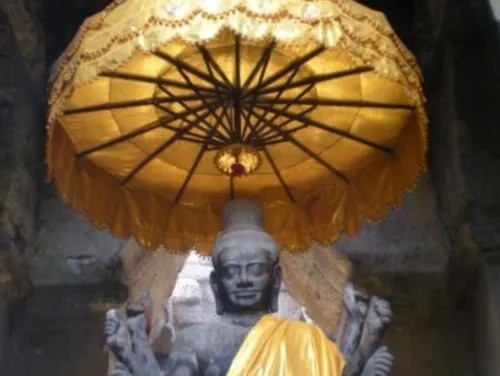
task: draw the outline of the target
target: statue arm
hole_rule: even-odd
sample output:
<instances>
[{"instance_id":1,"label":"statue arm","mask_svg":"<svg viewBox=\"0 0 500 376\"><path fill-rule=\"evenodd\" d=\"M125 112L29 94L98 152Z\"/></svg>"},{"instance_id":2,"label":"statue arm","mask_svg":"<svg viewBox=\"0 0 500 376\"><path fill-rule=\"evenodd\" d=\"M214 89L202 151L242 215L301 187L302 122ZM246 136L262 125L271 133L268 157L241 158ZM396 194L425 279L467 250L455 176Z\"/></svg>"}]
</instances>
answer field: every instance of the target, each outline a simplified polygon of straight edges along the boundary
<instances>
[{"instance_id":1,"label":"statue arm","mask_svg":"<svg viewBox=\"0 0 500 376\"><path fill-rule=\"evenodd\" d=\"M107 312L105 324L105 333L106 343L109 349L115 357L114 367L109 371L108 375L119 376L134 376L134 368L132 364L132 350L130 344L130 337L125 324L124 319L118 311L114 310L111 310Z\"/></svg>"},{"instance_id":2,"label":"statue arm","mask_svg":"<svg viewBox=\"0 0 500 376\"><path fill-rule=\"evenodd\" d=\"M114 368L108 372L108 376L135 376L131 374L129 369L121 362L120 361L116 361Z\"/></svg>"},{"instance_id":3,"label":"statue arm","mask_svg":"<svg viewBox=\"0 0 500 376\"><path fill-rule=\"evenodd\" d=\"M343 327L339 343L339 347L347 363L350 360L356 351L357 348L360 341L362 331L363 323L362 319L358 317L354 317L350 316Z\"/></svg>"},{"instance_id":4,"label":"statue arm","mask_svg":"<svg viewBox=\"0 0 500 376\"><path fill-rule=\"evenodd\" d=\"M176 342L168 359L164 375L167 376L200 376L199 366L197 357L195 352L189 347L182 344L182 340Z\"/></svg>"},{"instance_id":5,"label":"statue arm","mask_svg":"<svg viewBox=\"0 0 500 376\"><path fill-rule=\"evenodd\" d=\"M393 357L385 346L378 348L382 334L390 322L392 314L389 302L373 296L370 301L363 326L362 335L359 344L352 357L348 360L344 371L343 376L387 376L391 371L393 364Z\"/></svg>"},{"instance_id":6,"label":"statue arm","mask_svg":"<svg viewBox=\"0 0 500 376\"><path fill-rule=\"evenodd\" d=\"M393 357L385 346L384 346L377 349L369 359L364 368L360 376L388 376L392 370L393 366L394 359Z\"/></svg>"},{"instance_id":7,"label":"statue arm","mask_svg":"<svg viewBox=\"0 0 500 376\"><path fill-rule=\"evenodd\" d=\"M358 350L359 356L361 359L368 360L372 355L380 344L380 340L385 330L392 320L392 311L389 302L388 302L375 296L370 299L369 306L363 328L363 331Z\"/></svg>"},{"instance_id":8,"label":"statue arm","mask_svg":"<svg viewBox=\"0 0 500 376\"><path fill-rule=\"evenodd\" d=\"M147 333L147 321L144 314L140 313L137 317L128 320L128 324L132 342L133 350L133 355L135 359L134 363L137 368L136 372L133 376L158 376L162 375L162 371L151 347L149 343L149 337Z\"/></svg>"},{"instance_id":9,"label":"statue arm","mask_svg":"<svg viewBox=\"0 0 500 376\"><path fill-rule=\"evenodd\" d=\"M106 342L116 359L116 363L113 369L108 374L112 376L161 376L163 373L159 366L155 356L149 345L148 337L146 329L146 320L143 314L125 318L116 310L110 310L107 314L106 318L105 329Z\"/></svg>"},{"instance_id":10,"label":"statue arm","mask_svg":"<svg viewBox=\"0 0 500 376\"><path fill-rule=\"evenodd\" d=\"M344 289L343 296L343 302L346 313L342 321L339 332L338 346L348 364L356 351L358 347L362 333L363 325L367 311L367 307L366 298L354 289L353 285L349 282Z\"/></svg>"}]
</instances>

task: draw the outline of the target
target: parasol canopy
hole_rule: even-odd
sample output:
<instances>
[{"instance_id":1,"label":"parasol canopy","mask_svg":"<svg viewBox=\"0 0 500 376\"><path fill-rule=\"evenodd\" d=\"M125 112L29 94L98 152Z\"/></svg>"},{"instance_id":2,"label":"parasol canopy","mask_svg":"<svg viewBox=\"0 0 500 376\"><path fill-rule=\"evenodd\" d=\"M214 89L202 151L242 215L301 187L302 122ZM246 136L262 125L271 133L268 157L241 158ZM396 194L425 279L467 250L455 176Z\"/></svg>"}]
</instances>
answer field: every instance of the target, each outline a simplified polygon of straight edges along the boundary
<instances>
[{"instance_id":1,"label":"parasol canopy","mask_svg":"<svg viewBox=\"0 0 500 376\"><path fill-rule=\"evenodd\" d=\"M263 204L267 229L284 248L294 251L306 250L312 242L331 243L344 231L354 235L365 219L378 220L414 186L419 175L424 172L427 141L427 123L418 65L388 24L384 15L347 0L117 0L103 11L87 19L51 73L47 149L48 170L62 198L99 227L106 227L122 238L133 235L147 248L164 244L167 249L182 252L194 247L206 255L221 225L221 210L226 200L236 197L257 197Z\"/></svg>"}]
</instances>

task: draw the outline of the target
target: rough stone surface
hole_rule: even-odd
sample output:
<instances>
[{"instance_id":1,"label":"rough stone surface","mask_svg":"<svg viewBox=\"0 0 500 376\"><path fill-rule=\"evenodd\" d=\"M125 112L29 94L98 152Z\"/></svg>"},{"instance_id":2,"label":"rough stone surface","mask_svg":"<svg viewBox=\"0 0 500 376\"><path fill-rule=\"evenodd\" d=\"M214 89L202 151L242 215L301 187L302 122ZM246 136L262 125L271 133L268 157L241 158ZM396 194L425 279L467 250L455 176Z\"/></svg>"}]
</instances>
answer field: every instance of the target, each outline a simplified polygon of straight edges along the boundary
<instances>
[{"instance_id":1,"label":"rough stone surface","mask_svg":"<svg viewBox=\"0 0 500 376\"><path fill-rule=\"evenodd\" d=\"M8 15L13 28L18 48L21 55L27 68L34 92L38 100L43 100L44 96L46 64L45 57L45 36L42 28L41 19L41 9L42 2L35 0L2 0L1 8Z\"/></svg>"},{"instance_id":2,"label":"rough stone surface","mask_svg":"<svg viewBox=\"0 0 500 376\"><path fill-rule=\"evenodd\" d=\"M32 8L33 2L27 1L6 0L0 3L0 344L0 363L6 361L13 353L13 342L7 332L11 321L9 316L13 308L21 302L28 292L30 284L26 271L26 255L33 251L35 231L35 212L37 201L37 188L42 159L40 146L43 139L35 137L40 121L40 107L35 106L41 91L42 73L34 67L44 65L41 30L37 23L36 9Z\"/></svg>"},{"instance_id":3,"label":"rough stone surface","mask_svg":"<svg viewBox=\"0 0 500 376\"><path fill-rule=\"evenodd\" d=\"M103 345L103 331L105 311L122 303L126 298L126 289L118 285L101 284L92 286L64 286L39 288L30 298L27 302L23 319L15 323L15 332L17 348L16 357L13 362L7 363L2 370L2 376L66 376L70 374L74 376L105 375L107 367L107 355Z\"/></svg>"},{"instance_id":4,"label":"rough stone surface","mask_svg":"<svg viewBox=\"0 0 500 376\"><path fill-rule=\"evenodd\" d=\"M369 268L373 271L417 271L436 272L443 271L447 263L450 252L450 243L438 215L434 189L430 180L427 176L420 183L412 193L407 195L400 210L394 209L390 211L385 219L379 223L366 223L360 233L355 237L343 236L335 246L336 250L344 254L352 261L361 266Z\"/></svg>"},{"instance_id":5,"label":"rough stone surface","mask_svg":"<svg viewBox=\"0 0 500 376\"><path fill-rule=\"evenodd\" d=\"M475 352L477 363L478 374L481 376L495 376L500 374L500 359L497 354L500 354L500 292L500 257L496 256L486 257L481 269L475 302L474 338L475 340Z\"/></svg>"},{"instance_id":6,"label":"rough stone surface","mask_svg":"<svg viewBox=\"0 0 500 376\"><path fill-rule=\"evenodd\" d=\"M35 285L94 283L116 278L119 264L119 252L124 244L123 240L117 239L104 230L99 232L91 225L87 219L72 212L57 196L51 188L47 186L40 204L39 215L39 227L36 239L36 249L30 260L30 271L32 280Z\"/></svg>"},{"instance_id":7,"label":"rough stone surface","mask_svg":"<svg viewBox=\"0 0 500 376\"><path fill-rule=\"evenodd\" d=\"M384 343L389 346L396 359L392 375L417 376L423 375L434 376L479 376L475 370L471 324L472 318L472 307L457 308L449 294L446 278L440 273L426 273L382 274L376 275L369 273L357 272L353 279L356 285L364 289L371 294L378 295L391 302L394 315L394 320L384 338Z\"/></svg>"}]
</instances>

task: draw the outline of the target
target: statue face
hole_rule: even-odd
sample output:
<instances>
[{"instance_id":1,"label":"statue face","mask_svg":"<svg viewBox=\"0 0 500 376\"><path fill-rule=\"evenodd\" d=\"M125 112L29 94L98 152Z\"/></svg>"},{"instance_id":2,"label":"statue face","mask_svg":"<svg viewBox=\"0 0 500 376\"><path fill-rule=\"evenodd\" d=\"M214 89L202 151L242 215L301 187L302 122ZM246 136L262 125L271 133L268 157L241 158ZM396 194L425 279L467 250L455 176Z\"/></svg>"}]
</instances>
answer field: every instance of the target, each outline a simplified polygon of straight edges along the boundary
<instances>
[{"instance_id":1,"label":"statue face","mask_svg":"<svg viewBox=\"0 0 500 376\"><path fill-rule=\"evenodd\" d=\"M268 310L274 293L278 283L278 292L280 280L276 272L277 269L269 253L265 250L248 247L248 249L244 243L239 246L234 246L223 250L219 255L217 264L215 270L216 288L214 291L223 304L225 312L248 310Z\"/></svg>"}]
</instances>

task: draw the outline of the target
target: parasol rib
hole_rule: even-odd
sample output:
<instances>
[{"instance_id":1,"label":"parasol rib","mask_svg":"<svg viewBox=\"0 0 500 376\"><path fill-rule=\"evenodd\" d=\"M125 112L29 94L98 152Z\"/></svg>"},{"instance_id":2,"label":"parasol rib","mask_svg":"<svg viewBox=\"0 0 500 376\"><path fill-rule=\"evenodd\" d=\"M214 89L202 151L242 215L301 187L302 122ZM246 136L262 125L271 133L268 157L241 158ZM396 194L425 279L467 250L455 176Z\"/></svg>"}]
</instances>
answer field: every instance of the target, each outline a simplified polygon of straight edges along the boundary
<instances>
[{"instance_id":1,"label":"parasol rib","mask_svg":"<svg viewBox=\"0 0 500 376\"><path fill-rule=\"evenodd\" d=\"M211 76L215 79L215 75L213 74L211 62L209 61L214 60L209 51L202 46L198 45L207 70ZM231 138L233 130L232 132L231 126L232 122L229 116L226 111L225 116L228 121L227 125L223 122L220 123L223 125L224 130L226 130L228 137ZM220 91L218 86L214 86L216 93L220 103L224 103L225 100ZM222 70L223 78L229 82L229 80ZM227 90L230 91L230 89Z\"/></svg>"},{"instance_id":2,"label":"parasol rib","mask_svg":"<svg viewBox=\"0 0 500 376\"><path fill-rule=\"evenodd\" d=\"M251 83L261 68L263 66L267 67L273 50L275 48L276 44L275 40L273 40L264 50L261 56L249 75L242 86L243 90L245 90Z\"/></svg>"},{"instance_id":3,"label":"parasol rib","mask_svg":"<svg viewBox=\"0 0 500 376\"><path fill-rule=\"evenodd\" d=\"M300 105L330 106L341 107L353 107L376 108L386 109L403 110L413 110L415 106L408 104L386 103L366 101L335 99L304 99L297 101L294 99L277 99L262 97L257 99L257 103L281 104Z\"/></svg>"},{"instance_id":4,"label":"parasol rib","mask_svg":"<svg viewBox=\"0 0 500 376\"><path fill-rule=\"evenodd\" d=\"M178 132L171 137L164 143L158 147L155 151L150 154L137 166L128 174L122 182L121 185L126 185L137 173L154 159L158 155L170 146L186 133L192 129L196 123L189 123L186 127L178 129ZM206 114L203 115L202 118L206 118L210 113L210 111L206 110Z\"/></svg>"},{"instance_id":5,"label":"parasol rib","mask_svg":"<svg viewBox=\"0 0 500 376\"><path fill-rule=\"evenodd\" d=\"M263 62L259 77L257 83L257 85L259 85L263 82L265 75L269 63L272 50L269 53L269 54L265 60ZM252 129L251 129L250 133L246 138L246 142L251 142L259 128L259 125L257 125ZM254 99L258 96L258 92L254 92L254 94L252 95ZM244 133L243 131L243 135L244 137L246 133L246 129Z\"/></svg>"},{"instance_id":6,"label":"parasol rib","mask_svg":"<svg viewBox=\"0 0 500 376\"><path fill-rule=\"evenodd\" d=\"M325 51L325 47L320 47L307 54L302 57L297 59L281 69L277 72L267 78L262 82L249 90L249 93L260 91L264 87L268 86L287 74L292 71L299 68L303 64L312 59L320 54Z\"/></svg>"},{"instance_id":7,"label":"parasol rib","mask_svg":"<svg viewBox=\"0 0 500 376\"><path fill-rule=\"evenodd\" d=\"M207 108L210 112L212 116L216 119L217 123L222 122L222 119L212 107L213 106L208 105L204 97L200 95L200 100L207 105ZM178 66L176 68L186 82L190 83L192 81L191 80L188 75L184 72L184 69ZM221 106L225 106L224 102L219 102L218 105Z\"/></svg>"},{"instance_id":8,"label":"parasol rib","mask_svg":"<svg viewBox=\"0 0 500 376\"><path fill-rule=\"evenodd\" d=\"M207 68L211 66L219 75L222 79L227 85L226 87L229 91L229 89L232 85L231 81L229 79L225 73L217 62L213 57L209 50L207 49L203 46L199 44L198 43L197 47L201 53L206 65L207 65ZM213 78L216 79L215 75L212 74L214 73L210 73Z\"/></svg>"},{"instance_id":9,"label":"parasol rib","mask_svg":"<svg viewBox=\"0 0 500 376\"><path fill-rule=\"evenodd\" d=\"M305 78L301 80L263 89L259 91L259 95L264 94L271 93L277 91L283 91L288 90L302 86L307 85L320 83L322 82L355 75L358 75L367 72L374 70L372 69L374 68L366 66L342 71L335 72L327 74L317 75Z\"/></svg>"},{"instance_id":10,"label":"parasol rib","mask_svg":"<svg viewBox=\"0 0 500 376\"><path fill-rule=\"evenodd\" d=\"M200 123L196 122L199 117L198 112L207 108L204 104L200 110L194 111L188 108L186 116L193 116L196 118L194 121L184 118L180 119L189 124L195 122L196 123L194 128L198 130L204 134L189 132L186 134L200 140L204 140L206 136L206 133L210 131L210 129L207 129L199 123L205 124L205 122L200 122ZM214 135L212 139L213 144L220 146L226 142L224 137L221 135L218 136ZM166 107L159 106L159 108L171 115L175 116L177 113L173 111ZM162 126L167 129L175 132L179 130L179 127L175 127L164 124Z\"/></svg>"},{"instance_id":11,"label":"parasol rib","mask_svg":"<svg viewBox=\"0 0 500 376\"><path fill-rule=\"evenodd\" d=\"M304 88L304 89L293 99L297 101L299 100L311 90L314 86L314 84L310 84L310 85ZM280 115L275 113L275 115L268 121L273 122L279 117L279 116ZM282 92L278 92L275 96L276 99L280 99L279 98L283 92L281 91ZM253 135L259 135L258 132L260 129L260 125L261 124L257 125L256 134ZM292 106L292 104L289 104L284 107L284 110L286 110ZM265 117L269 111L265 109L264 116ZM312 111L315 107L314 105L313 108L308 110L306 113ZM280 128L283 128L287 123L280 125ZM252 105L252 107L256 105L255 101ZM262 137L262 135L259 136Z\"/></svg>"},{"instance_id":12,"label":"parasol rib","mask_svg":"<svg viewBox=\"0 0 500 376\"><path fill-rule=\"evenodd\" d=\"M155 129L162 127L162 119L159 119L145 126L112 139L108 141L89 148L76 153L76 158L81 158L86 156L92 153L112 146L126 141Z\"/></svg>"},{"instance_id":13,"label":"parasol rib","mask_svg":"<svg viewBox=\"0 0 500 376\"><path fill-rule=\"evenodd\" d=\"M180 200L187 187L200 163L203 156L207 150L208 142L221 124L221 122L217 122L206 136L207 142L202 145L199 152L196 157L194 162L189 171L174 201L175 204L179 203ZM227 107L224 107L223 110L225 112L227 111Z\"/></svg>"},{"instance_id":14,"label":"parasol rib","mask_svg":"<svg viewBox=\"0 0 500 376\"><path fill-rule=\"evenodd\" d=\"M234 78L234 84L238 92L241 88L241 63L240 59L241 49L241 39L239 35L235 33L234 40L234 54L235 62L234 60L235 65L234 70L235 77Z\"/></svg>"},{"instance_id":15,"label":"parasol rib","mask_svg":"<svg viewBox=\"0 0 500 376\"><path fill-rule=\"evenodd\" d=\"M173 80L167 79L160 77L154 77L143 75L130 73L120 72L107 71L102 73L101 72L101 76L112 78L142 82L149 83L153 83L159 85L164 85L178 88L191 90L196 86L197 90L211 93L215 93L214 89L210 87L205 87L197 85L180 82Z\"/></svg>"},{"instance_id":16,"label":"parasol rib","mask_svg":"<svg viewBox=\"0 0 500 376\"><path fill-rule=\"evenodd\" d=\"M273 130L269 130L262 134L261 135L260 143L256 145L257 147L265 145L269 146L270 145L278 144L287 141L280 136L281 135L271 134L275 132ZM288 134L292 134L297 132L310 126L309 124L302 124L302 125L291 128L285 130ZM295 120L289 119L281 124L277 125L279 128L284 129L282 128ZM301 112L301 114L305 114L313 110L314 110L315 106Z\"/></svg>"},{"instance_id":17,"label":"parasol rib","mask_svg":"<svg viewBox=\"0 0 500 376\"><path fill-rule=\"evenodd\" d=\"M189 114L186 110L185 112L181 113L172 112L172 118L167 119L163 118L150 123L140 128L127 133L97 145L93 147L89 148L75 154L79 158L80 158L97 151L101 150L119 143L127 141L137 136L141 135L157 128L164 127L170 130L174 131L178 131L178 128L168 126L169 122L177 120ZM200 111L206 108L206 105L201 105L191 111ZM190 134L188 131L187 135L188 134L196 136L196 134Z\"/></svg>"},{"instance_id":18,"label":"parasol rib","mask_svg":"<svg viewBox=\"0 0 500 376\"><path fill-rule=\"evenodd\" d=\"M269 129L264 132L260 134L261 140L265 142L264 140L267 138L274 138L279 136L277 135L272 133L276 133L271 129ZM317 107L313 106L312 106L300 112L298 115L306 115L306 114L311 112L312 111ZM296 120L290 119L289 119L278 125L276 125L282 129L287 125ZM285 130L288 132L292 132L292 133L300 129L295 129L297 128L301 128L301 129L306 127L309 126L304 124L300 126L295 128ZM280 116L279 115L275 114L276 118Z\"/></svg>"},{"instance_id":19,"label":"parasol rib","mask_svg":"<svg viewBox=\"0 0 500 376\"><path fill-rule=\"evenodd\" d=\"M210 83L215 86L217 86L221 89L225 89L225 84L217 79L216 77L213 77L198 69L184 62L179 59L177 59L162 51L155 51L154 54L175 66L177 69L181 68L198 77Z\"/></svg>"},{"instance_id":20,"label":"parasol rib","mask_svg":"<svg viewBox=\"0 0 500 376\"><path fill-rule=\"evenodd\" d=\"M178 204L185 190L198 166L201 161L202 158L206 151L208 145L206 143L202 145L201 144L200 150L196 157L194 162L189 171L176 197L175 196L174 204Z\"/></svg>"},{"instance_id":21,"label":"parasol rib","mask_svg":"<svg viewBox=\"0 0 500 376\"><path fill-rule=\"evenodd\" d=\"M298 69L298 68L292 71L292 72L286 81L286 84L290 83L295 77L299 70ZM259 93L256 93L253 97L253 101L251 105L253 107L257 102L257 100ZM275 94L274 99L279 99L283 93L285 91L281 90ZM254 136L257 134L260 129L261 122L259 120L259 122L256 126ZM307 90L304 90L301 94L303 94L299 97L306 94ZM266 110L263 117L267 116L267 111Z\"/></svg>"},{"instance_id":22,"label":"parasol rib","mask_svg":"<svg viewBox=\"0 0 500 376\"><path fill-rule=\"evenodd\" d=\"M166 103L174 103L180 100L199 101L201 97L194 95L189 95L185 96L181 96L174 98L151 98L135 100L127 101L113 102L109 102L102 104L82 107L74 108L65 111L63 115L70 115L83 113L117 109L123 108L144 106L149 105L154 105Z\"/></svg>"},{"instance_id":23,"label":"parasol rib","mask_svg":"<svg viewBox=\"0 0 500 376\"><path fill-rule=\"evenodd\" d=\"M241 69L240 54L241 50L240 41L240 36L237 34L235 34L234 41L234 62L235 66L234 69L234 87L232 91L233 103L233 118L235 130L235 138L232 142L238 142L242 140L242 110L241 75Z\"/></svg>"},{"instance_id":24,"label":"parasol rib","mask_svg":"<svg viewBox=\"0 0 500 376\"><path fill-rule=\"evenodd\" d=\"M222 122L221 118L213 108L207 104L206 100L200 94L200 101L201 101L206 104L208 109L211 113L214 118ZM176 66L177 70L182 77L187 83L191 83L192 82L188 75L184 72L184 68L180 67L181 66ZM219 106L224 106L224 102L219 102ZM194 91L198 94L199 94L196 90Z\"/></svg>"},{"instance_id":25,"label":"parasol rib","mask_svg":"<svg viewBox=\"0 0 500 376\"><path fill-rule=\"evenodd\" d=\"M266 146L264 145L262 149L275 174L280 182L284 190L288 196L291 202L296 203L296 202L292 193L290 189L283 178L279 170L276 165L274 160L271 155ZM254 126L251 122L251 120L249 114L247 111L243 111L243 116L244 116L249 127L253 130Z\"/></svg>"},{"instance_id":26,"label":"parasol rib","mask_svg":"<svg viewBox=\"0 0 500 376\"><path fill-rule=\"evenodd\" d=\"M192 108L186 107L185 111L179 112L172 111L170 108L160 105L156 106L173 117L168 118L166 123L162 124L169 130L178 131L180 127L169 127L168 124L169 123L176 120L182 120L189 124L193 123L195 128L203 132L207 132L208 131L201 127L201 123L208 124L209 128L211 125L204 120L200 120L200 115L197 113L208 108L207 102ZM189 116L194 116L198 122L194 122L187 118ZM224 142L223 138L218 141ZM199 135L194 134L198 137Z\"/></svg>"},{"instance_id":27,"label":"parasol rib","mask_svg":"<svg viewBox=\"0 0 500 376\"><path fill-rule=\"evenodd\" d=\"M199 121L196 127L203 132L209 132L212 127L210 123L205 120L203 121ZM190 114L194 116L198 119L198 115L197 115L196 111L191 111L190 107L183 101L179 101L179 104L186 110L190 111ZM160 89L166 94L172 97L175 97L167 88L160 84ZM219 132L216 132L215 136L219 139L220 143L225 141L224 135ZM164 111L171 114L175 114L176 113L166 107L160 105L159 107ZM202 125L203 124L208 128L203 128ZM202 101L205 106L206 106L206 103Z\"/></svg>"},{"instance_id":28,"label":"parasol rib","mask_svg":"<svg viewBox=\"0 0 500 376\"><path fill-rule=\"evenodd\" d=\"M296 201L291 191L289 186L287 185L278 168L277 167L275 162L266 146L263 146L262 150L273 170L275 174L289 198L292 203L296 203Z\"/></svg>"},{"instance_id":29,"label":"parasol rib","mask_svg":"<svg viewBox=\"0 0 500 376\"><path fill-rule=\"evenodd\" d=\"M269 106L262 107L258 105L256 107L263 109L267 107L270 111L293 120L307 124L317 128L346 138L373 148L378 150L387 154L393 155L393 150L385 146L384 146L342 130L308 118L302 115L296 114L281 110L277 110Z\"/></svg>"},{"instance_id":30,"label":"parasol rib","mask_svg":"<svg viewBox=\"0 0 500 376\"><path fill-rule=\"evenodd\" d=\"M183 136L178 139L185 141L203 145L203 144L207 144L207 146L211 146L216 150L220 149L223 146L219 143L215 142L211 140L207 140L206 137L189 137Z\"/></svg>"},{"instance_id":31,"label":"parasol rib","mask_svg":"<svg viewBox=\"0 0 500 376\"><path fill-rule=\"evenodd\" d=\"M308 155L318 163L325 167L327 169L333 174L342 180L346 183L350 182L349 181L346 176L339 171L334 167L325 161L302 143L289 134L285 131L273 124L269 123L267 119L263 118L263 119L269 127L275 129L276 132L281 134L283 138L294 145ZM258 114L252 109L251 111L254 117L262 118L259 114Z\"/></svg>"}]
</instances>

